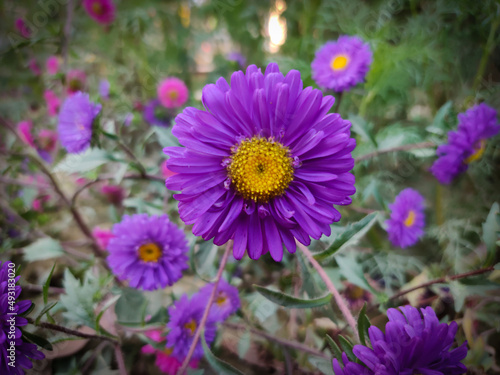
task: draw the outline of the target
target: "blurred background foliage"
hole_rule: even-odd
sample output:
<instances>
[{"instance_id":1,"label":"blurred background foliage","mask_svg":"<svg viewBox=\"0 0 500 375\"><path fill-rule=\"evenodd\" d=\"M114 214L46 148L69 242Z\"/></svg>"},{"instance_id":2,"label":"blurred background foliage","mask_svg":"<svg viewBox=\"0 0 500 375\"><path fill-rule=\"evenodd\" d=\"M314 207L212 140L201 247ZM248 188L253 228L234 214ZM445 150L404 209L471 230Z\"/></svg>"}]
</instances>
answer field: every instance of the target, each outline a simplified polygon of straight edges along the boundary
<instances>
[{"instance_id":1,"label":"blurred background foliage","mask_svg":"<svg viewBox=\"0 0 500 375\"><path fill-rule=\"evenodd\" d=\"M300 70L305 86L313 85L310 64L319 46L343 34L358 35L371 44L375 58L365 83L343 94L339 113L352 121L357 144L355 157L419 142L445 143L447 132L457 127L456 115L480 101L500 110L500 2L491 0L330 0L288 1L196 0L186 1L116 0L117 18L110 27L102 27L87 16L78 1L68 24L67 9L72 0L5 0L0 3L0 56L1 116L13 122L31 118L36 127L55 127L56 119L46 117L42 92L48 88L60 92L64 74L51 78L33 75L27 65L32 57L42 66L49 55L67 56L64 69L83 69L88 76L87 91L97 100L99 80L108 79L111 85L110 100L103 104L102 126L129 146L150 174L159 174L162 147L178 144L169 129L149 127L142 118L140 107L155 95L158 82L169 75L183 79L191 91L188 105L201 108L201 88L241 68L238 63L227 58L231 52L240 52L249 64L263 66L275 60L283 71ZM499 270L488 276L437 284L392 301L389 297L399 290L436 278L472 270L499 262L496 244L500 224L493 205L500 200L500 146L497 138L490 142L483 158L451 186L441 186L427 170L436 156L434 146L405 153L386 153L357 162L354 170L357 190L352 205L341 209L343 220L332 225L332 236L314 242L311 249L323 249L367 213L377 211L364 233L343 245L339 253L323 262L330 277L346 294L348 282L371 294L368 312L373 324L383 325L386 308L410 302L414 306L432 305L442 319L460 321L459 342L467 339L471 349L466 361L472 374L500 374ZM184 280L161 293L134 293L113 288L104 272L93 280L94 260L62 203L53 198L41 213L29 207L40 192L32 187L2 184L2 252L25 265L22 282L41 285L46 279L55 258L59 258L50 286L77 292L80 278L87 292L74 301L62 298L51 311L54 318L62 314L70 323L99 327L92 312L83 316L71 307L102 308L103 298L121 298L115 312L118 321L144 325L144 315L151 314L161 323L166 321L164 310L174 294L195 290L202 284L198 276L208 279L215 274L219 258L217 246L191 236L191 270ZM333 336L343 328L336 324L340 315L331 305L305 310L286 310L261 297L252 285L273 286L285 293L318 297L324 294L321 281L300 254L286 254L283 263L276 264L266 255L258 263L246 259L227 268L238 281L243 308L237 319L267 332L322 348L325 332ZM125 213L146 212L153 214L166 212L179 223L176 203L161 181L123 180L124 174L136 168L111 137L100 140L105 151L72 161L60 151L53 168L69 195L79 188L75 180L81 176L90 181L106 173L125 189L126 199L119 205L111 205L97 190L87 189L76 202L88 223L110 227ZM424 239L408 250L392 248L383 229L389 203L405 187L414 187L427 198L427 230ZM220 334L213 350L217 355L250 373L281 373L288 351L278 344L253 338L246 330L231 349L226 333ZM38 171L35 163L23 161L23 148L2 128L2 147L15 153L1 160L2 177L14 178ZM87 343L65 356L56 356L51 365L55 374L77 373L79 366L88 360L93 343ZM138 374L156 371L139 353L139 339L130 337L125 347L127 365ZM304 353L296 352L295 373L328 372L328 361L310 361ZM33 35L27 41L15 33L14 20L21 17L34 24ZM62 242L63 249L43 245L26 252L26 247L40 237L39 231ZM103 349L93 373L111 373L112 349ZM139 306L147 299L147 308L135 314L124 307L130 298ZM18 217L13 229L19 236L9 236L7 214ZM122 127L124 116L134 113L131 127ZM38 299L40 294L25 287L27 297ZM53 252L39 256L49 247Z\"/></svg>"}]
</instances>

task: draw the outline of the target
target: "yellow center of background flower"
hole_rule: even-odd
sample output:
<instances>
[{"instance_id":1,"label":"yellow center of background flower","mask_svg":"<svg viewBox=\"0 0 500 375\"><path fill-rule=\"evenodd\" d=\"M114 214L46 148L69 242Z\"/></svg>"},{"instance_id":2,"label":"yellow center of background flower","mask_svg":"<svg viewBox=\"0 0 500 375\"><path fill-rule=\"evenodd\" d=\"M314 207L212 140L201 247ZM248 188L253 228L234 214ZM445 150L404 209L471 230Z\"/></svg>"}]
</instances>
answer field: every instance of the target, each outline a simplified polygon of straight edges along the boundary
<instances>
[{"instance_id":1,"label":"yellow center of background flower","mask_svg":"<svg viewBox=\"0 0 500 375\"><path fill-rule=\"evenodd\" d=\"M100 2L96 1L94 2L93 2L91 7L93 12L94 13L98 15L102 15L103 11L103 8Z\"/></svg>"},{"instance_id":2,"label":"yellow center of background flower","mask_svg":"<svg viewBox=\"0 0 500 375\"><path fill-rule=\"evenodd\" d=\"M141 245L139 248L139 258L144 261L147 262L157 262L160 257L161 257L162 253L160 247L154 243L146 243L148 244Z\"/></svg>"},{"instance_id":3,"label":"yellow center of background flower","mask_svg":"<svg viewBox=\"0 0 500 375\"><path fill-rule=\"evenodd\" d=\"M177 100L179 96L178 92L176 90L172 90L167 94L170 99L173 100Z\"/></svg>"},{"instance_id":4,"label":"yellow center of background flower","mask_svg":"<svg viewBox=\"0 0 500 375\"><path fill-rule=\"evenodd\" d=\"M216 300L217 305L219 305L219 306L225 303L227 299L227 296L223 293L219 292L219 293Z\"/></svg>"},{"instance_id":5,"label":"yellow center of background flower","mask_svg":"<svg viewBox=\"0 0 500 375\"><path fill-rule=\"evenodd\" d=\"M167 355L171 355L173 351L173 348L168 348L168 347L164 350L162 351Z\"/></svg>"},{"instance_id":6,"label":"yellow center of background flower","mask_svg":"<svg viewBox=\"0 0 500 375\"><path fill-rule=\"evenodd\" d=\"M475 148L475 152L466 159L465 158L465 163L468 164L475 161L479 160L482 156L485 150L486 146L486 140L481 140L479 143L478 147Z\"/></svg>"},{"instance_id":7,"label":"yellow center of background flower","mask_svg":"<svg viewBox=\"0 0 500 375\"><path fill-rule=\"evenodd\" d=\"M412 210L410 210L406 219L404 223L404 224L406 227L410 227L413 226L414 222L415 222L416 216L415 212Z\"/></svg>"},{"instance_id":8,"label":"yellow center of background flower","mask_svg":"<svg viewBox=\"0 0 500 375\"><path fill-rule=\"evenodd\" d=\"M340 70L344 69L347 65L349 61L348 57L343 55L337 55L339 56L335 56L331 61L331 68L336 71L336 70Z\"/></svg>"},{"instance_id":9,"label":"yellow center of background flower","mask_svg":"<svg viewBox=\"0 0 500 375\"><path fill-rule=\"evenodd\" d=\"M190 331L190 334L191 336L194 335L195 331L196 331L197 325L194 319L191 319L189 322L184 325L184 327Z\"/></svg>"},{"instance_id":10,"label":"yellow center of background flower","mask_svg":"<svg viewBox=\"0 0 500 375\"><path fill-rule=\"evenodd\" d=\"M228 173L236 190L246 199L250 199L256 202L266 202L275 197L282 195L287 188L289 184L293 179L293 172L292 159L288 148L275 141L264 138L253 137L242 142L233 153L231 157L231 161L228 167Z\"/></svg>"},{"instance_id":11,"label":"yellow center of background flower","mask_svg":"<svg viewBox=\"0 0 500 375\"><path fill-rule=\"evenodd\" d=\"M357 286L352 286L347 292L347 294L350 298L354 300L362 298L364 294L364 290L361 288Z\"/></svg>"}]
</instances>

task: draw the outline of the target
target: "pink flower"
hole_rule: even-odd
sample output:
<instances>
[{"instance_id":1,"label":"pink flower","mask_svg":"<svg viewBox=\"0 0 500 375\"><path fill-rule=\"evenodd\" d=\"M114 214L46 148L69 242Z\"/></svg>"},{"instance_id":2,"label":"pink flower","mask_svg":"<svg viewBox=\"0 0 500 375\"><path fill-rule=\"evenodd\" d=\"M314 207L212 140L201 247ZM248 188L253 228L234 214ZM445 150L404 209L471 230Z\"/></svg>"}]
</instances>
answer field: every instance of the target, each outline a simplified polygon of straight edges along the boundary
<instances>
[{"instance_id":1,"label":"pink flower","mask_svg":"<svg viewBox=\"0 0 500 375\"><path fill-rule=\"evenodd\" d=\"M98 245L101 249L102 250L106 250L110 239L114 237L114 235L110 229L102 229L98 227L95 227L92 232L93 235Z\"/></svg>"},{"instance_id":2,"label":"pink flower","mask_svg":"<svg viewBox=\"0 0 500 375\"><path fill-rule=\"evenodd\" d=\"M37 141L39 148L43 150L48 152L52 152L56 149L57 139L58 137L57 132L54 131L49 129L41 129L38 135Z\"/></svg>"},{"instance_id":3,"label":"pink flower","mask_svg":"<svg viewBox=\"0 0 500 375\"><path fill-rule=\"evenodd\" d=\"M22 121L17 124L17 128L20 136L23 142L31 147L35 148L35 145L33 137L31 132L32 128L32 122L30 121Z\"/></svg>"},{"instance_id":4,"label":"pink flower","mask_svg":"<svg viewBox=\"0 0 500 375\"><path fill-rule=\"evenodd\" d=\"M50 196L49 195L45 195L33 200L32 205L32 209L35 211L39 212L43 212L43 204L49 200L50 198Z\"/></svg>"},{"instance_id":5,"label":"pink flower","mask_svg":"<svg viewBox=\"0 0 500 375\"><path fill-rule=\"evenodd\" d=\"M50 90L46 90L44 93L44 98L45 98L48 110L49 116L56 116L59 110L61 104L59 99L55 94L54 92Z\"/></svg>"},{"instance_id":6,"label":"pink flower","mask_svg":"<svg viewBox=\"0 0 500 375\"><path fill-rule=\"evenodd\" d=\"M37 62L34 58L29 61L29 65L28 65L30 69L35 76L39 76L41 73L40 67L39 67Z\"/></svg>"},{"instance_id":7,"label":"pink flower","mask_svg":"<svg viewBox=\"0 0 500 375\"><path fill-rule=\"evenodd\" d=\"M106 197L112 204L117 206L121 204L124 198L125 194L124 190L119 186L117 185L103 185L100 190L102 194L106 196Z\"/></svg>"},{"instance_id":8,"label":"pink flower","mask_svg":"<svg viewBox=\"0 0 500 375\"><path fill-rule=\"evenodd\" d=\"M15 25L17 29L24 38L28 38L31 36L31 32L29 28L27 27L25 22L24 19L20 18L19 18L15 21Z\"/></svg>"},{"instance_id":9,"label":"pink flower","mask_svg":"<svg viewBox=\"0 0 500 375\"><path fill-rule=\"evenodd\" d=\"M147 354L155 354L156 356L155 365L164 373L170 375L175 375L180 368L182 364L179 360L172 356L171 357L172 349L167 347L163 350L159 350L148 344L141 348L141 352ZM160 343L166 339L162 336L161 331L157 330L149 331L145 335L154 341ZM197 368L200 360L190 360L189 367L193 368Z\"/></svg>"},{"instance_id":10,"label":"pink flower","mask_svg":"<svg viewBox=\"0 0 500 375\"><path fill-rule=\"evenodd\" d=\"M51 75L53 75L57 73L59 68L59 60L57 56L50 56L46 61L46 66L47 72Z\"/></svg>"},{"instance_id":11,"label":"pink flower","mask_svg":"<svg viewBox=\"0 0 500 375\"><path fill-rule=\"evenodd\" d=\"M110 0L83 0L83 5L89 16L99 23L106 25L111 24L115 17L115 7L114 3Z\"/></svg>"},{"instance_id":12,"label":"pink flower","mask_svg":"<svg viewBox=\"0 0 500 375\"><path fill-rule=\"evenodd\" d=\"M175 77L171 77L164 80L160 83L157 89L158 98L163 106L167 108L179 108L187 101L188 97L188 90L186 86L183 81Z\"/></svg>"},{"instance_id":13,"label":"pink flower","mask_svg":"<svg viewBox=\"0 0 500 375\"><path fill-rule=\"evenodd\" d=\"M85 72L82 71L77 69L74 69L69 71L66 77L67 89L68 94L73 94L77 92L82 90L85 86L86 82L86 77Z\"/></svg>"},{"instance_id":14,"label":"pink flower","mask_svg":"<svg viewBox=\"0 0 500 375\"><path fill-rule=\"evenodd\" d=\"M162 163L161 167L161 171L164 177L168 179L170 177L178 173L172 171L169 169L167 164L168 160L166 160Z\"/></svg>"}]
</instances>

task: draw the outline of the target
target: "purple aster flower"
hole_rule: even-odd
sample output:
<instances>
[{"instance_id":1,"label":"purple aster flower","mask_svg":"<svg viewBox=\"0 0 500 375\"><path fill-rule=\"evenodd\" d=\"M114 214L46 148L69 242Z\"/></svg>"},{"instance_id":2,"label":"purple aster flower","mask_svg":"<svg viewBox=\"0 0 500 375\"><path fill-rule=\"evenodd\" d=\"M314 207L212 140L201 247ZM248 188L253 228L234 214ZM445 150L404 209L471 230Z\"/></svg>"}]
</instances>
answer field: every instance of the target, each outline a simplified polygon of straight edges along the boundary
<instances>
[{"instance_id":1,"label":"purple aster flower","mask_svg":"<svg viewBox=\"0 0 500 375\"><path fill-rule=\"evenodd\" d=\"M143 114L144 120L151 125L156 126L166 127L170 125L171 117L168 112L168 110L161 105L159 99L154 99L149 101L144 108Z\"/></svg>"},{"instance_id":2,"label":"purple aster flower","mask_svg":"<svg viewBox=\"0 0 500 375\"><path fill-rule=\"evenodd\" d=\"M105 100L109 99L110 85L109 81L105 79L104 79L100 81L99 86L99 94L101 98Z\"/></svg>"},{"instance_id":3,"label":"purple aster flower","mask_svg":"<svg viewBox=\"0 0 500 375\"><path fill-rule=\"evenodd\" d=\"M206 111L188 107L178 116L172 132L185 147L168 147L163 150L169 157L168 168L177 174L168 178L166 185L168 189L182 191L174 196L179 202L180 217L188 225L193 224L193 233L207 240L213 238L215 244L222 245L230 239L234 240L233 254L236 259L241 259L247 249L250 258L256 259L269 251L274 261L281 261L283 254L283 243L290 253L296 252L295 239L306 245L310 245L310 238L319 239L323 234L330 235L330 224L342 216L332 205L346 205L351 202L350 195L355 193L354 176L349 173L355 163L350 153L355 147L355 140L350 137L350 123L334 113L327 114L334 102L334 98L310 87L303 89L299 71L292 70L284 77L276 63L268 64L264 75L255 65L248 66L246 73L239 71L232 74L230 87L224 78L204 87L202 98Z\"/></svg>"},{"instance_id":4,"label":"purple aster flower","mask_svg":"<svg viewBox=\"0 0 500 375\"><path fill-rule=\"evenodd\" d=\"M130 287L146 290L154 290L171 285L182 277L182 271L188 268L187 259L188 246L184 232L170 222L167 215L157 216L149 216L145 214L136 214L131 216L125 215L121 222L113 226L112 231L114 237L110 239L107 248L109 252L107 260L112 271L121 280L128 280Z\"/></svg>"},{"instance_id":5,"label":"purple aster flower","mask_svg":"<svg viewBox=\"0 0 500 375\"><path fill-rule=\"evenodd\" d=\"M236 312L240 307L240 301L237 288L228 284L225 280L221 279L219 283L214 302L212 306L212 310L215 310L220 317L220 320L224 320L230 315ZM205 297L207 302L213 290L213 284L208 284L199 291L200 294Z\"/></svg>"},{"instance_id":6,"label":"purple aster flower","mask_svg":"<svg viewBox=\"0 0 500 375\"><path fill-rule=\"evenodd\" d=\"M425 225L424 203L424 199L415 189L407 188L400 192L393 204L388 204L391 211L390 219L386 221L387 231L389 235L389 239L393 245L403 248L414 245L423 234L423 229Z\"/></svg>"},{"instance_id":7,"label":"purple aster flower","mask_svg":"<svg viewBox=\"0 0 500 375\"><path fill-rule=\"evenodd\" d=\"M19 375L24 374L24 369L32 369L32 360L44 359L44 355L37 348L35 344L28 343L23 341L20 328L28 324L27 319L19 315L28 310L32 303L28 300L24 301L17 301L21 291L21 286L16 285L20 277L13 277L15 274L15 266L12 262L8 261L0 264L0 323L1 327L0 334L0 373L7 375ZM8 366L13 362L15 366Z\"/></svg>"},{"instance_id":8,"label":"purple aster flower","mask_svg":"<svg viewBox=\"0 0 500 375\"><path fill-rule=\"evenodd\" d=\"M348 90L359 83L364 81L366 75L372 62L372 52L368 43L364 43L362 39L356 36L348 36L344 35L339 37L337 41L328 42L317 51L314 59L311 65L312 71L312 77L319 86L339 92Z\"/></svg>"},{"instance_id":9,"label":"purple aster flower","mask_svg":"<svg viewBox=\"0 0 500 375\"><path fill-rule=\"evenodd\" d=\"M401 312L393 308L388 309L387 313L389 320L385 328L385 335L375 326L369 327L369 333L372 349L362 345L355 345L353 349L354 354L367 368L355 363L349 362L347 356L343 355L344 368L342 369L338 361L334 358L333 365L335 375L411 375L415 374L438 375L456 375L465 373L467 369L461 362L467 355L467 343L465 342L459 347L449 351L454 341L458 326L456 322L447 323L440 323L433 309L429 307L420 309L422 316L417 308L409 306L400 307Z\"/></svg>"},{"instance_id":10,"label":"purple aster flower","mask_svg":"<svg viewBox=\"0 0 500 375\"><path fill-rule=\"evenodd\" d=\"M82 92L78 92L73 95L68 97L63 104L59 114L58 127L59 138L61 143L69 153L79 153L84 151L90 146L92 135L93 122L95 118L101 110L101 105L92 103L89 98L89 95Z\"/></svg>"},{"instance_id":11,"label":"purple aster flower","mask_svg":"<svg viewBox=\"0 0 500 375\"><path fill-rule=\"evenodd\" d=\"M206 298L198 292L189 299L185 294L168 309L170 320L167 324L169 331L167 335L167 348L171 348L173 356L182 362L188 354L191 345L197 328L202 318L206 304ZM215 339L216 333L216 322L220 321L220 317L216 311L212 309L209 314L204 330L204 336L208 345ZM203 349L200 340L196 346L192 359L200 359L203 355Z\"/></svg>"},{"instance_id":12,"label":"purple aster flower","mask_svg":"<svg viewBox=\"0 0 500 375\"><path fill-rule=\"evenodd\" d=\"M227 55L227 60L236 62L241 66L239 67L244 67L246 64L246 57L241 54L242 53L236 52L232 52Z\"/></svg>"},{"instance_id":13,"label":"purple aster flower","mask_svg":"<svg viewBox=\"0 0 500 375\"><path fill-rule=\"evenodd\" d=\"M459 122L457 131L450 131L448 134L448 144L440 145L437 149L437 154L438 158L431 167L430 170L440 183L445 184L450 184L453 179L458 175L466 171L469 164L481 158L486 148L486 140L494 136L500 131L500 127L497 118L497 112L486 104L482 103L471 108L464 113L458 115Z\"/></svg>"}]
</instances>

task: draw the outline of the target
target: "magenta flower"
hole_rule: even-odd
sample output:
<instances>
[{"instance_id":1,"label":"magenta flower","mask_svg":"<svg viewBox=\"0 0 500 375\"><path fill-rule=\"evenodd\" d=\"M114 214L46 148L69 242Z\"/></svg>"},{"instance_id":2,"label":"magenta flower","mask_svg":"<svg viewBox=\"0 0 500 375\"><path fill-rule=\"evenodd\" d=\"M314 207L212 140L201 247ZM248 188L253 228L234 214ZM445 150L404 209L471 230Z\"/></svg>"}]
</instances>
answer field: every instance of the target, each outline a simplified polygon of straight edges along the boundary
<instances>
[{"instance_id":1,"label":"magenta flower","mask_svg":"<svg viewBox=\"0 0 500 375\"><path fill-rule=\"evenodd\" d=\"M497 114L496 110L483 103L469 109L464 113L458 115L459 122L457 130L448 132L448 144L440 145L437 149L437 154L438 158L434 163L430 169L433 174L441 184L450 184L454 178L468 169L469 164L478 160L481 158L486 148L487 140L500 132L500 125L497 119Z\"/></svg>"},{"instance_id":2,"label":"magenta flower","mask_svg":"<svg viewBox=\"0 0 500 375\"><path fill-rule=\"evenodd\" d=\"M83 71L76 69L69 71L66 77L67 89L68 94L73 94L84 89L86 84L86 75Z\"/></svg>"},{"instance_id":3,"label":"magenta flower","mask_svg":"<svg viewBox=\"0 0 500 375\"><path fill-rule=\"evenodd\" d=\"M176 375L182 364L178 359L172 356L173 349L165 346L165 350L159 350L148 344L142 347L141 352L147 354L153 354L156 356L155 365L165 374L172 375ZM160 330L153 330L144 334L152 340L160 343L165 342L166 338L162 335ZM192 359L189 364L189 368L198 368L199 360Z\"/></svg>"},{"instance_id":4,"label":"magenta flower","mask_svg":"<svg viewBox=\"0 0 500 375\"><path fill-rule=\"evenodd\" d=\"M424 233L425 220L424 207L424 198L415 190L408 188L400 192L393 204L388 204L391 211L390 219L386 221L387 231L389 235L389 239L393 245L403 248L414 245Z\"/></svg>"},{"instance_id":5,"label":"magenta flower","mask_svg":"<svg viewBox=\"0 0 500 375\"><path fill-rule=\"evenodd\" d=\"M328 113L334 102L334 98L310 87L303 89L299 71L292 70L285 76L280 72L277 63L268 64L264 75L255 65L248 66L246 74L240 71L232 74L231 86L221 77L216 84L204 86L202 99L206 111L188 107L178 116L172 132L185 147L168 147L163 150L169 156L168 169L177 173L166 181L166 188L182 192L173 196L179 200L179 215L187 225L193 225L193 233L207 240L213 238L215 244L222 245L230 239L234 239L233 256L240 260L248 249L249 258L256 259L269 251L274 261L282 261L284 244L290 253L296 252L295 239L306 245L310 244L310 238L319 239L323 234L330 235L332 222L340 221L341 215L333 205L348 205L355 191L353 175L349 173L355 164L351 154L357 143L350 136L350 123L334 113Z\"/></svg>"},{"instance_id":6,"label":"magenta flower","mask_svg":"<svg viewBox=\"0 0 500 375\"><path fill-rule=\"evenodd\" d=\"M366 75L372 62L372 52L369 45L357 36L348 36L344 35L339 37L337 41L328 42L319 49L311 65L312 71L312 77L319 86L327 89L331 89L337 92L347 91L359 83L364 81Z\"/></svg>"},{"instance_id":7,"label":"magenta flower","mask_svg":"<svg viewBox=\"0 0 500 375\"><path fill-rule=\"evenodd\" d=\"M104 229L97 227L95 227L92 232L92 234L101 250L106 250L108 246L110 239L114 237L114 235L110 229Z\"/></svg>"},{"instance_id":8,"label":"magenta flower","mask_svg":"<svg viewBox=\"0 0 500 375\"><path fill-rule=\"evenodd\" d=\"M115 6L112 0L83 0L83 6L88 14L92 18L99 23L106 25L110 24L114 21L115 15Z\"/></svg>"},{"instance_id":9,"label":"magenta flower","mask_svg":"<svg viewBox=\"0 0 500 375\"><path fill-rule=\"evenodd\" d=\"M185 104L188 98L188 89L183 81L175 77L171 77L164 80L160 83L157 90L158 98L161 104L165 107L170 109L174 108L178 108Z\"/></svg>"},{"instance_id":10,"label":"magenta flower","mask_svg":"<svg viewBox=\"0 0 500 375\"><path fill-rule=\"evenodd\" d=\"M117 206L121 205L122 202L125 196L125 192L123 188L121 186L117 185L103 185L100 190L102 194L106 197L109 202L114 205Z\"/></svg>"},{"instance_id":11,"label":"magenta flower","mask_svg":"<svg viewBox=\"0 0 500 375\"><path fill-rule=\"evenodd\" d=\"M37 59L31 58L29 62L29 65L28 65L30 69L35 76L37 76L41 75L41 71L39 66L36 60Z\"/></svg>"},{"instance_id":12,"label":"magenta flower","mask_svg":"<svg viewBox=\"0 0 500 375\"><path fill-rule=\"evenodd\" d=\"M32 130L32 122L28 120L26 121L22 121L17 124L17 129L20 137L23 142L27 145L33 148L35 148L34 140L31 132Z\"/></svg>"},{"instance_id":13,"label":"magenta flower","mask_svg":"<svg viewBox=\"0 0 500 375\"><path fill-rule=\"evenodd\" d=\"M60 101L59 99L54 92L50 90L46 90L44 93L44 98L45 98L49 116L56 116L59 110L60 106Z\"/></svg>"},{"instance_id":14,"label":"magenta flower","mask_svg":"<svg viewBox=\"0 0 500 375\"><path fill-rule=\"evenodd\" d=\"M31 34L31 32L29 28L27 27L26 22L22 18L18 18L15 22L15 26L23 38L30 38Z\"/></svg>"},{"instance_id":15,"label":"magenta flower","mask_svg":"<svg viewBox=\"0 0 500 375\"><path fill-rule=\"evenodd\" d=\"M46 69L49 75L54 75L58 72L59 68L59 60L57 56L50 56L46 61Z\"/></svg>"}]
</instances>

